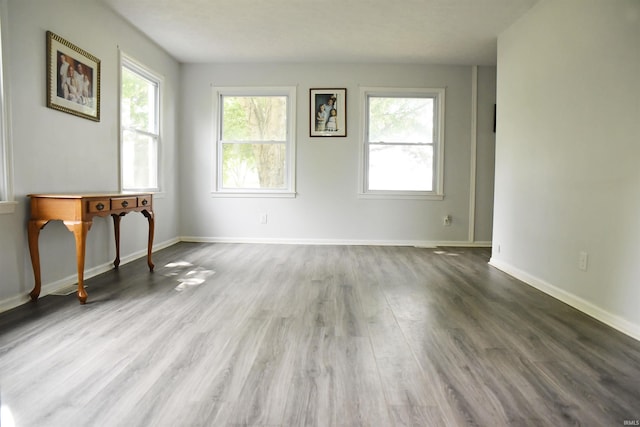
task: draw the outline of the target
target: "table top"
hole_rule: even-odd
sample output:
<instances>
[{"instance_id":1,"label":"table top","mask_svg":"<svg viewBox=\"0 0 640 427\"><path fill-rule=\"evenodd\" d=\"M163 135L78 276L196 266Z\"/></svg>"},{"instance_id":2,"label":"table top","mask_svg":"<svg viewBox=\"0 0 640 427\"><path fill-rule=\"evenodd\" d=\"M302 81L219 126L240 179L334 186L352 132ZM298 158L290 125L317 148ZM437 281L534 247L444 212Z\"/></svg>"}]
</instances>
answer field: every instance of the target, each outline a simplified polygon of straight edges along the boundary
<instances>
[{"instance_id":1,"label":"table top","mask_svg":"<svg viewBox=\"0 0 640 427\"><path fill-rule=\"evenodd\" d=\"M69 199L75 199L99 197L122 197L129 196L148 195L152 195L154 192L119 192L102 192L80 193L54 193L32 194L28 194L27 197L34 198L46 198Z\"/></svg>"}]
</instances>

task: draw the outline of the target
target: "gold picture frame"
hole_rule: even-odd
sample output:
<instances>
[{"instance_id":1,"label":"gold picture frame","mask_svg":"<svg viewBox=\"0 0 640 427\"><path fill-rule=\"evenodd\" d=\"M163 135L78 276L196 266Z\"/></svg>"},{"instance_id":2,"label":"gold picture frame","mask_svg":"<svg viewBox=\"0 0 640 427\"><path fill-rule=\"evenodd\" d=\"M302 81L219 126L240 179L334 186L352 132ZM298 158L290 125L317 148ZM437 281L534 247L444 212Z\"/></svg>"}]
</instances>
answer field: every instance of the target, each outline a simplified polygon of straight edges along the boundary
<instances>
[{"instance_id":1,"label":"gold picture frame","mask_svg":"<svg viewBox=\"0 0 640 427\"><path fill-rule=\"evenodd\" d=\"M100 121L100 60L96 57L48 30L46 34L47 58L47 107L95 121Z\"/></svg>"}]
</instances>

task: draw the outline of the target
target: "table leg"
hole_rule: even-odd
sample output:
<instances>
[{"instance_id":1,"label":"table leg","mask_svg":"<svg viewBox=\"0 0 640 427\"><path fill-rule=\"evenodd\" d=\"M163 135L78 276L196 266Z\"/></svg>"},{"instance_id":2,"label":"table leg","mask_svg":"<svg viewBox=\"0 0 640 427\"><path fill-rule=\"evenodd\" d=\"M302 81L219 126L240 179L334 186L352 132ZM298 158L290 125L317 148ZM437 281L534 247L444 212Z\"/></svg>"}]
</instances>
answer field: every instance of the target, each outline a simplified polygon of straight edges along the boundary
<instances>
[{"instance_id":1,"label":"table leg","mask_svg":"<svg viewBox=\"0 0 640 427\"><path fill-rule=\"evenodd\" d=\"M84 269L86 246L86 236L92 224L91 222L64 221L65 226L74 234L76 245L77 271L78 271L78 298L81 304L85 304L88 296L84 287Z\"/></svg>"},{"instance_id":2,"label":"table leg","mask_svg":"<svg viewBox=\"0 0 640 427\"><path fill-rule=\"evenodd\" d=\"M154 267L152 260L152 250L154 235L154 215L152 211L143 210L142 213L148 220L149 226L148 243L147 260L150 271L153 271Z\"/></svg>"},{"instance_id":3,"label":"table leg","mask_svg":"<svg viewBox=\"0 0 640 427\"><path fill-rule=\"evenodd\" d=\"M116 257L113 263L115 268L118 268L120 263L120 220L122 215L116 214L112 214L113 221L114 225L115 243L116 247Z\"/></svg>"},{"instance_id":4,"label":"table leg","mask_svg":"<svg viewBox=\"0 0 640 427\"><path fill-rule=\"evenodd\" d=\"M39 252L38 241L40 230L49 222L44 220L30 220L28 223L28 242L34 277L35 284L33 289L30 293L30 297L33 302L37 301L41 290L41 276Z\"/></svg>"}]
</instances>

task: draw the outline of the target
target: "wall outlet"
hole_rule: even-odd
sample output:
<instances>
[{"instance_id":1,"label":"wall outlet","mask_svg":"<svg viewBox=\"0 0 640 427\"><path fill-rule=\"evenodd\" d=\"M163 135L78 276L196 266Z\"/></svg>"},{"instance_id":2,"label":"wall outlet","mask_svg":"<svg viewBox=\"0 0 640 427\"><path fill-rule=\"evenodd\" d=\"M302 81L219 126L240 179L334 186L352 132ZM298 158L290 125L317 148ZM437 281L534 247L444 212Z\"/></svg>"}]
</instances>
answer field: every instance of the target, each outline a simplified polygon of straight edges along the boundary
<instances>
[{"instance_id":1,"label":"wall outlet","mask_svg":"<svg viewBox=\"0 0 640 427\"><path fill-rule=\"evenodd\" d=\"M578 268L583 271L586 271L588 266L588 253L584 251L580 251L579 253L578 262Z\"/></svg>"},{"instance_id":2,"label":"wall outlet","mask_svg":"<svg viewBox=\"0 0 640 427\"><path fill-rule=\"evenodd\" d=\"M267 213L261 213L259 216L259 223L262 224L267 224L268 220L268 216Z\"/></svg>"},{"instance_id":3,"label":"wall outlet","mask_svg":"<svg viewBox=\"0 0 640 427\"><path fill-rule=\"evenodd\" d=\"M452 222L452 218L451 215L446 215L443 219L443 225L448 226L450 226Z\"/></svg>"}]
</instances>

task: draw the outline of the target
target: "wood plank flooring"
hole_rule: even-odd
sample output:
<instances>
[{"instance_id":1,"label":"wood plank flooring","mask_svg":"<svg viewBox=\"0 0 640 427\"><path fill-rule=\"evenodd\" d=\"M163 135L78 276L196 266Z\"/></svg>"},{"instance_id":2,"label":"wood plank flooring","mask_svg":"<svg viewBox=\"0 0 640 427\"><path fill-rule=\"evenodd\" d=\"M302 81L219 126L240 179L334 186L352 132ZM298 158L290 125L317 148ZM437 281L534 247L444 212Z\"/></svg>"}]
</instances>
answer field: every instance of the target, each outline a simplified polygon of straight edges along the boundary
<instances>
[{"instance_id":1,"label":"wood plank flooring","mask_svg":"<svg viewBox=\"0 0 640 427\"><path fill-rule=\"evenodd\" d=\"M0 397L19 427L39 426L562 426L566 425L615 426L640 419L640 343L488 266L489 249L392 247L181 243L153 254L157 271L149 273L142 259L86 281L89 299L85 306L79 305L75 296L48 296L0 315Z\"/></svg>"}]
</instances>

